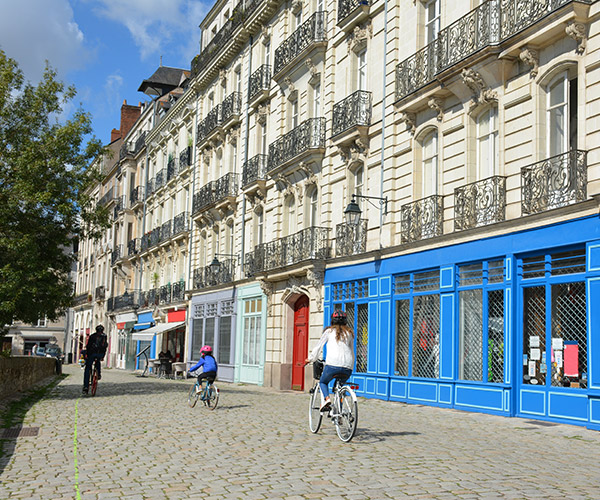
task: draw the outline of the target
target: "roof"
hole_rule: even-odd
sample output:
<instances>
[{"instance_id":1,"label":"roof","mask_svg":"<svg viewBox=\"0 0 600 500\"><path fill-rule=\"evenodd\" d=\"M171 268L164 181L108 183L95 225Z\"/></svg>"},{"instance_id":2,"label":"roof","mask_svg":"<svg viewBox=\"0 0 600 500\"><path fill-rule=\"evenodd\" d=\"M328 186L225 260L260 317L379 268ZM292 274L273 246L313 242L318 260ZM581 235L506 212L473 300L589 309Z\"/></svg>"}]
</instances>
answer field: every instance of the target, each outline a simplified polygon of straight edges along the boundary
<instances>
[{"instance_id":1,"label":"roof","mask_svg":"<svg viewBox=\"0 0 600 500\"><path fill-rule=\"evenodd\" d=\"M138 89L138 91L146 93L147 95L160 96L180 86L182 82L189 77L189 70L182 69L163 66L159 66L152 76L144 80Z\"/></svg>"}]
</instances>

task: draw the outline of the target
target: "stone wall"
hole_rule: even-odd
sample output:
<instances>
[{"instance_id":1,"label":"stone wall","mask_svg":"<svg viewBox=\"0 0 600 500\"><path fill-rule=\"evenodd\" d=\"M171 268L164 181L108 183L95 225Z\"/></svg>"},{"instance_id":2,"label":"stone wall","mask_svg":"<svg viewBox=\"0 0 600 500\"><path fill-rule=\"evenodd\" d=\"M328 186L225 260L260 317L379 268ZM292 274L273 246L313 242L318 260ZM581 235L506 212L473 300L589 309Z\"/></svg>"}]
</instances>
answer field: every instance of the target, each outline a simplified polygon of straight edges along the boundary
<instances>
[{"instance_id":1,"label":"stone wall","mask_svg":"<svg viewBox=\"0 0 600 500\"><path fill-rule=\"evenodd\" d=\"M16 356L8 358L0 358L0 399L15 393L26 390L42 379L49 377L57 373L57 364L55 358L23 356L23 357Z\"/></svg>"}]
</instances>

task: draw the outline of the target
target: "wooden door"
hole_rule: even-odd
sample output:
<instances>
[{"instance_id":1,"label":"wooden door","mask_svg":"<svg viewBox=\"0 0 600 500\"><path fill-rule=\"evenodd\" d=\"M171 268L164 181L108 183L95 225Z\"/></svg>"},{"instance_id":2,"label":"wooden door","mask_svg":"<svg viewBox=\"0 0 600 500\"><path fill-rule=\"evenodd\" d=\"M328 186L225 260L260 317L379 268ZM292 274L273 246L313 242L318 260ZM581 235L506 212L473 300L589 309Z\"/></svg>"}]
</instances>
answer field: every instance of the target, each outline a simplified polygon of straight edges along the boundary
<instances>
[{"instance_id":1,"label":"wooden door","mask_svg":"<svg viewBox=\"0 0 600 500\"><path fill-rule=\"evenodd\" d=\"M292 381L292 389L302 391L304 388L304 362L308 354L308 332L309 302L308 297L303 296L296 301L294 308L294 327L293 350Z\"/></svg>"}]
</instances>

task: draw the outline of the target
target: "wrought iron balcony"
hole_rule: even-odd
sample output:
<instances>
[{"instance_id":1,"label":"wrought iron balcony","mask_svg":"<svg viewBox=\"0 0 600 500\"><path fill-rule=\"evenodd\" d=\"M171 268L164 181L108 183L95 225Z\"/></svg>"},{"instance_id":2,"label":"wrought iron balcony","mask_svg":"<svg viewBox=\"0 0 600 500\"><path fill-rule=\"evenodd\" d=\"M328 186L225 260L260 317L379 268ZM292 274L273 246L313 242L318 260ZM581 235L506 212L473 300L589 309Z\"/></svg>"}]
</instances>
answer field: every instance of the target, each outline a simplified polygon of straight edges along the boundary
<instances>
[{"instance_id":1,"label":"wrought iron balcony","mask_svg":"<svg viewBox=\"0 0 600 500\"><path fill-rule=\"evenodd\" d=\"M144 131L138 138L135 143L133 154L135 155L141 151L145 145L145 138L148 132Z\"/></svg>"},{"instance_id":2,"label":"wrought iron balcony","mask_svg":"<svg viewBox=\"0 0 600 500\"><path fill-rule=\"evenodd\" d=\"M402 99L435 79L438 74L462 60L487 46L500 43L534 24L541 19L567 4L576 2L590 4L592 0L488 0L438 33L438 38L396 66L396 100Z\"/></svg>"},{"instance_id":3,"label":"wrought iron balcony","mask_svg":"<svg viewBox=\"0 0 600 500\"><path fill-rule=\"evenodd\" d=\"M180 302L185 300L185 283L184 279L179 281L175 282L171 285L171 302Z\"/></svg>"},{"instance_id":4,"label":"wrought iron balcony","mask_svg":"<svg viewBox=\"0 0 600 500\"><path fill-rule=\"evenodd\" d=\"M177 160L174 156L168 160L167 164L166 173L166 182L168 182L173 179L177 175L178 171L177 166Z\"/></svg>"},{"instance_id":5,"label":"wrought iron balcony","mask_svg":"<svg viewBox=\"0 0 600 500\"><path fill-rule=\"evenodd\" d=\"M121 160L125 158L129 153L129 146L125 141L121 146L119 152L119 160Z\"/></svg>"},{"instance_id":6,"label":"wrought iron balcony","mask_svg":"<svg viewBox=\"0 0 600 500\"><path fill-rule=\"evenodd\" d=\"M141 242L140 238L134 238L130 240L129 239L127 246L128 252L128 256L131 257L138 254L140 252L141 248Z\"/></svg>"},{"instance_id":7,"label":"wrought iron balcony","mask_svg":"<svg viewBox=\"0 0 600 500\"><path fill-rule=\"evenodd\" d=\"M242 176L242 187L244 188L253 183L260 180L267 180L267 173L268 155L260 154L250 159L244 164Z\"/></svg>"},{"instance_id":8,"label":"wrought iron balcony","mask_svg":"<svg viewBox=\"0 0 600 500\"><path fill-rule=\"evenodd\" d=\"M495 176L454 189L455 200L455 206L454 229L458 231L487 225L505 220L505 214L506 196L505 185L506 177Z\"/></svg>"},{"instance_id":9,"label":"wrought iron balcony","mask_svg":"<svg viewBox=\"0 0 600 500\"><path fill-rule=\"evenodd\" d=\"M197 129L197 143L200 144L206 140L210 133L219 127L221 124L222 118L221 107L220 103L212 109L202 121L198 124Z\"/></svg>"},{"instance_id":10,"label":"wrought iron balcony","mask_svg":"<svg viewBox=\"0 0 600 500\"><path fill-rule=\"evenodd\" d=\"M105 299L106 291L104 286L102 284L101 286L97 286L95 290L95 300L98 301L103 300Z\"/></svg>"},{"instance_id":11,"label":"wrought iron balcony","mask_svg":"<svg viewBox=\"0 0 600 500\"><path fill-rule=\"evenodd\" d=\"M240 92L233 92L222 101L221 106L221 123L225 124L229 121L237 117L241 112L241 103L242 101Z\"/></svg>"},{"instance_id":12,"label":"wrought iron balcony","mask_svg":"<svg viewBox=\"0 0 600 500\"><path fill-rule=\"evenodd\" d=\"M147 250L150 246L150 232L149 232L142 236L142 237L140 241L140 251L142 252Z\"/></svg>"},{"instance_id":13,"label":"wrought iron balcony","mask_svg":"<svg viewBox=\"0 0 600 500\"><path fill-rule=\"evenodd\" d=\"M328 235L330 229L321 227L310 227L291 235L270 242L257 245L253 252L245 254L245 272L248 277L259 273L300 263L308 260L327 259L330 255L330 247Z\"/></svg>"},{"instance_id":14,"label":"wrought iron balcony","mask_svg":"<svg viewBox=\"0 0 600 500\"><path fill-rule=\"evenodd\" d=\"M177 236L177 235L189 231L189 212L183 212L174 217L173 222L173 236Z\"/></svg>"},{"instance_id":15,"label":"wrought iron balcony","mask_svg":"<svg viewBox=\"0 0 600 500\"><path fill-rule=\"evenodd\" d=\"M149 179L146 185L146 195L147 197L151 196L154 192L154 181L153 179Z\"/></svg>"},{"instance_id":16,"label":"wrought iron balcony","mask_svg":"<svg viewBox=\"0 0 600 500\"><path fill-rule=\"evenodd\" d=\"M98 204L102 206L106 206L113 201L113 189L112 187L99 199Z\"/></svg>"},{"instance_id":17,"label":"wrought iron balcony","mask_svg":"<svg viewBox=\"0 0 600 500\"><path fill-rule=\"evenodd\" d=\"M193 279L193 285L195 289L200 289L223 284L230 283L234 280L235 272L235 259L227 259L221 261L218 270L212 270L210 266L201 267L194 270Z\"/></svg>"},{"instance_id":18,"label":"wrought iron balcony","mask_svg":"<svg viewBox=\"0 0 600 500\"><path fill-rule=\"evenodd\" d=\"M358 255L366 252L367 230L368 221L365 219L359 221L358 225L343 223L337 224L336 229L336 257Z\"/></svg>"},{"instance_id":19,"label":"wrought iron balcony","mask_svg":"<svg viewBox=\"0 0 600 500\"><path fill-rule=\"evenodd\" d=\"M137 186L131 190L130 195L130 207L134 207L137 203L140 203L144 201L144 190L143 186Z\"/></svg>"},{"instance_id":20,"label":"wrought iron balcony","mask_svg":"<svg viewBox=\"0 0 600 500\"><path fill-rule=\"evenodd\" d=\"M80 306L89 302L91 302L92 298L91 294L87 293L80 294L74 297L73 302L75 307L76 306Z\"/></svg>"},{"instance_id":21,"label":"wrought iron balcony","mask_svg":"<svg viewBox=\"0 0 600 500\"><path fill-rule=\"evenodd\" d=\"M116 219L119 213L125 210L126 206L126 197L124 196L120 196L115 198L115 202L113 212L114 218Z\"/></svg>"},{"instance_id":22,"label":"wrought iron balcony","mask_svg":"<svg viewBox=\"0 0 600 500\"><path fill-rule=\"evenodd\" d=\"M158 305L159 301L159 289L155 288L140 293L140 307L150 307L156 305Z\"/></svg>"},{"instance_id":23,"label":"wrought iron balcony","mask_svg":"<svg viewBox=\"0 0 600 500\"><path fill-rule=\"evenodd\" d=\"M170 283L160 287L159 292L159 303L161 304L170 303L171 301L171 287Z\"/></svg>"},{"instance_id":24,"label":"wrought iron balcony","mask_svg":"<svg viewBox=\"0 0 600 500\"><path fill-rule=\"evenodd\" d=\"M217 180L210 182L204 186L194 195L193 202L193 215L229 197L234 197L237 195L238 187L238 180L237 175L233 173L229 173Z\"/></svg>"},{"instance_id":25,"label":"wrought iron balcony","mask_svg":"<svg viewBox=\"0 0 600 500\"><path fill-rule=\"evenodd\" d=\"M166 181L166 169L161 169L161 170L157 172L154 178L154 191L158 191L160 189L165 185Z\"/></svg>"},{"instance_id":26,"label":"wrought iron balcony","mask_svg":"<svg viewBox=\"0 0 600 500\"><path fill-rule=\"evenodd\" d=\"M276 49L273 72L275 76L282 71L286 66L292 62L308 48L317 43L326 42L326 14L323 10L314 13L308 20L301 25Z\"/></svg>"},{"instance_id":27,"label":"wrought iron balcony","mask_svg":"<svg viewBox=\"0 0 600 500\"><path fill-rule=\"evenodd\" d=\"M192 148L193 147L189 146L182 151L181 152L179 156L179 161L180 171L184 170L186 168L191 165L192 157Z\"/></svg>"},{"instance_id":28,"label":"wrought iron balcony","mask_svg":"<svg viewBox=\"0 0 600 500\"><path fill-rule=\"evenodd\" d=\"M585 200L587 196L587 151L573 150L568 152L525 167L521 168L522 214L532 214L565 206Z\"/></svg>"},{"instance_id":29,"label":"wrought iron balcony","mask_svg":"<svg viewBox=\"0 0 600 500\"><path fill-rule=\"evenodd\" d=\"M250 77L249 88L249 96L248 100L251 101L262 93L266 94L270 90L271 74L271 66L266 64L262 64L256 71L254 71Z\"/></svg>"},{"instance_id":30,"label":"wrought iron balcony","mask_svg":"<svg viewBox=\"0 0 600 500\"><path fill-rule=\"evenodd\" d=\"M401 239L402 243L408 243L442 235L443 233L443 196L433 195L401 206Z\"/></svg>"},{"instance_id":31,"label":"wrought iron balcony","mask_svg":"<svg viewBox=\"0 0 600 500\"><path fill-rule=\"evenodd\" d=\"M107 309L110 311L124 310L136 308L140 306L141 298L141 293L136 291L131 293L127 292L125 294L118 296L109 298L107 302Z\"/></svg>"},{"instance_id":32,"label":"wrought iron balcony","mask_svg":"<svg viewBox=\"0 0 600 500\"><path fill-rule=\"evenodd\" d=\"M123 246L121 245L116 245L114 249L112 250L111 255L111 264L114 265L117 261L123 257Z\"/></svg>"},{"instance_id":33,"label":"wrought iron balcony","mask_svg":"<svg viewBox=\"0 0 600 500\"><path fill-rule=\"evenodd\" d=\"M314 150L321 150L325 148L325 118L313 118L305 121L288 133L282 136L269 146L268 169L269 173L276 169L285 163L304 153Z\"/></svg>"},{"instance_id":34,"label":"wrought iron balcony","mask_svg":"<svg viewBox=\"0 0 600 500\"><path fill-rule=\"evenodd\" d=\"M160 242L161 228L160 226L155 228L150 232L149 241L149 247L153 247L159 244Z\"/></svg>"},{"instance_id":35,"label":"wrought iron balcony","mask_svg":"<svg viewBox=\"0 0 600 500\"><path fill-rule=\"evenodd\" d=\"M332 135L333 137L353 127L358 127L362 126L367 127L371 124L372 104L372 96L371 92L360 90L355 92L340 102L334 105L333 110Z\"/></svg>"},{"instance_id":36,"label":"wrought iron balcony","mask_svg":"<svg viewBox=\"0 0 600 500\"><path fill-rule=\"evenodd\" d=\"M370 6L370 0L338 0L338 24L339 24L352 13L360 7L363 6Z\"/></svg>"},{"instance_id":37,"label":"wrought iron balcony","mask_svg":"<svg viewBox=\"0 0 600 500\"><path fill-rule=\"evenodd\" d=\"M170 220L168 221L163 223L160 228L160 241L161 243L170 239L172 234L172 221Z\"/></svg>"}]
</instances>

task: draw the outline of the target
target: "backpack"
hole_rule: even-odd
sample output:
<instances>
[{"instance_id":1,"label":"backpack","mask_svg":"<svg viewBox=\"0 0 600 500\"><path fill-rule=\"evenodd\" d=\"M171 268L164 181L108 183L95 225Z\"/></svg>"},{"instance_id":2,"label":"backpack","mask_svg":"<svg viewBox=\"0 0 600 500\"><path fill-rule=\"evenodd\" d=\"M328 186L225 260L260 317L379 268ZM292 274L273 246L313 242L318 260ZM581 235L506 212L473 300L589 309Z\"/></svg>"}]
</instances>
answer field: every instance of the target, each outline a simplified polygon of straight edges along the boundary
<instances>
[{"instance_id":1,"label":"backpack","mask_svg":"<svg viewBox=\"0 0 600 500\"><path fill-rule=\"evenodd\" d=\"M96 353L104 356L106 352L107 348L107 338L105 334L93 334L90 338L89 342L87 347L88 353Z\"/></svg>"}]
</instances>

